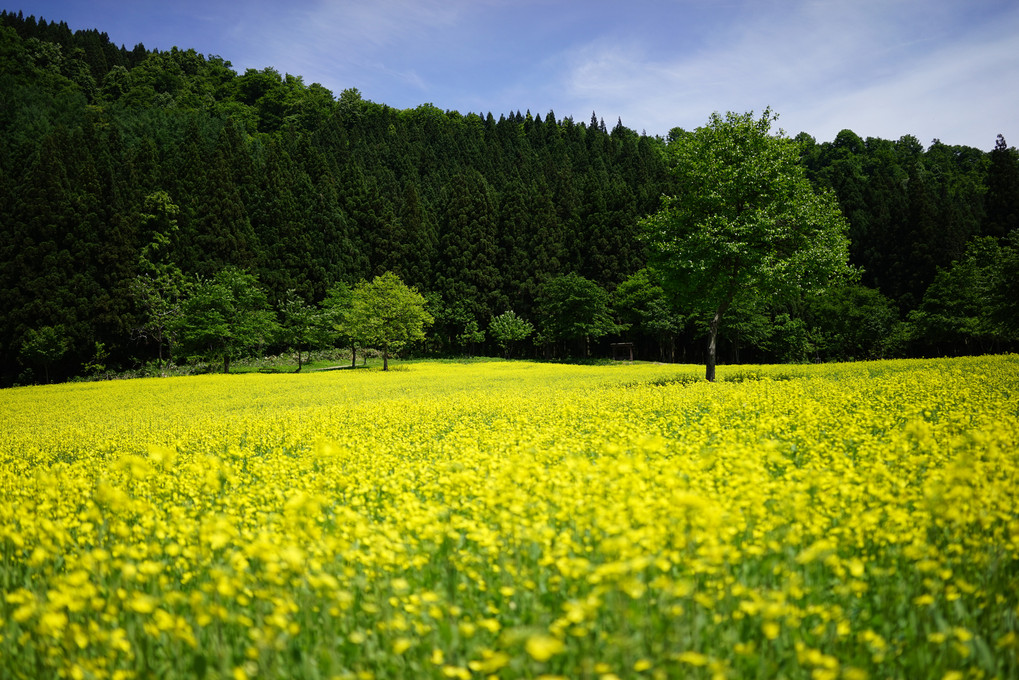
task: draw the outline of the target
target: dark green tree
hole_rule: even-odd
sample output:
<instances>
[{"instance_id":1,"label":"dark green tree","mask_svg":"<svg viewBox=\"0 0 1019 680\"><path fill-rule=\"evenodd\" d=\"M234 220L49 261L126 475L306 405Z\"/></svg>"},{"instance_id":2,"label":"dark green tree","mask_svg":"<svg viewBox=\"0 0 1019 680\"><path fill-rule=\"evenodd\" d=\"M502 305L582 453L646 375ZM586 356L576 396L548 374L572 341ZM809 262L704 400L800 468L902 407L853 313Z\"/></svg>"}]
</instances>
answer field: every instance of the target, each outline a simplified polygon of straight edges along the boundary
<instances>
[{"instance_id":1,"label":"dark green tree","mask_svg":"<svg viewBox=\"0 0 1019 680\"><path fill-rule=\"evenodd\" d=\"M541 338L546 343L561 344L567 354L584 358L589 355L589 345L591 341L619 331L619 327L613 320L609 303L609 294L596 283L575 273L553 277L539 288L537 306L540 318Z\"/></svg>"},{"instance_id":2,"label":"dark green tree","mask_svg":"<svg viewBox=\"0 0 1019 680\"><path fill-rule=\"evenodd\" d=\"M155 343L160 370L163 371L173 358L173 353L183 327L184 305L190 288L188 282L180 270L172 266L158 271L148 271L137 276L132 283L131 292L137 306L141 312L140 322L133 329L135 337L143 341ZM164 359L164 346L166 354Z\"/></svg>"},{"instance_id":3,"label":"dark green tree","mask_svg":"<svg viewBox=\"0 0 1019 680\"><path fill-rule=\"evenodd\" d=\"M441 231L440 242L441 264L439 276L435 282L446 303L461 302L466 305L475 319L490 318L495 305L503 303L502 288L497 261L498 253L496 203L490 186L483 176L473 169L457 174L443 193L440 223Z\"/></svg>"},{"instance_id":4,"label":"dark green tree","mask_svg":"<svg viewBox=\"0 0 1019 680\"><path fill-rule=\"evenodd\" d=\"M924 353L940 355L975 354L995 350L1009 339L1007 332L999 323L1000 315L995 314L995 291L999 289L1002 262L1007 259L1007 254L994 237L980 237L971 242L963 258L946 268L939 269L934 280L927 289L919 306L908 314L915 343Z\"/></svg>"},{"instance_id":5,"label":"dark green tree","mask_svg":"<svg viewBox=\"0 0 1019 680\"><path fill-rule=\"evenodd\" d=\"M1019 228L1019 152L1013 147L1008 147L1004 137L998 134L994 150L991 150L986 182L986 219L983 230L984 234L1003 240L1012 232Z\"/></svg>"},{"instance_id":6,"label":"dark green tree","mask_svg":"<svg viewBox=\"0 0 1019 680\"><path fill-rule=\"evenodd\" d=\"M231 358L265 346L278 336L279 328L275 315L269 308L266 295L259 285L257 277L241 269L229 267L216 273L212 278L199 280L184 303L179 327L173 330L179 333L181 345L188 356L208 360L221 359L224 373L229 373Z\"/></svg>"},{"instance_id":7,"label":"dark green tree","mask_svg":"<svg viewBox=\"0 0 1019 680\"><path fill-rule=\"evenodd\" d=\"M814 334L817 353L822 359L845 361L889 358L901 355L905 348L901 344L901 334L896 331L901 322L895 303L875 289L856 284L828 290L810 300L805 316Z\"/></svg>"},{"instance_id":8,"label":"dark green tree","mask_svg":"<svg viewBox=\"0 0 1019 680\"><path fill-rule=\"evenodd\" d=\"M1000 326L1013 349L1019 341L1019 229L1014 229L1009 234L1005 244L1001 249L1001 256L997 263L994 279L995 283L991 291L992 317Z\"/></svg>"},{"instance_id":9,"label":"dark green tree","mask_svg":"<svg viewBox=\"0 0 1019 680\"><path fill-rule=\"evenodd\" d=\"M353 290L346 283L338 282L329 288L322 303L323 320L327 328L332 331L333 340L343 346L349 347L351 351L351 368L356 367L357 348L361 343L360 328L351 323L351 316L353 297Z\"/></svg>"},{"instance_id":10,"label":"dark green tree","mask_svg":"<svg viewBox=\"0 0 1019 680\"><path fill-rule=\"evenodd\" d=\"M301 372L303 365L303 358L313 350L324 347L329 343L331 332L330 326L327 322L327 317L319 307L308 304L295 290L289 289L280 306L280 328L279 339L297 358L297 372Z\"/></svg>"},{"instance_id":11,"label":"dark green tree","mask_svg":"<svg viewBox=\"0 0 1019 680\"><path fill-rule=\"evenodd\" d=\"M46 383L50 383L50 372L52 365L62 357L68 350L70 346L64 329L59 326L43 326L37 329L29 329L25 334L20 351L20 358L23 364L33 367L42 367Z\"/></svg>"},{"instance_id":12,"label":"dark green tree","mask_svg":"<svg viewBox=\"0 0 1019 680\"><path fill-rule=\"evenodd\" d=\"M639 343L641 337L652 338L658 347L657 356L662 360L671 361L675 360L676 340L688 324L688 317L677 310L670 304L668 296L655 278L651 270L643 268L630 276L619 285L612 294L612 305L617 318L625 329L629 339Z\"/></svg>"}]
</instances>

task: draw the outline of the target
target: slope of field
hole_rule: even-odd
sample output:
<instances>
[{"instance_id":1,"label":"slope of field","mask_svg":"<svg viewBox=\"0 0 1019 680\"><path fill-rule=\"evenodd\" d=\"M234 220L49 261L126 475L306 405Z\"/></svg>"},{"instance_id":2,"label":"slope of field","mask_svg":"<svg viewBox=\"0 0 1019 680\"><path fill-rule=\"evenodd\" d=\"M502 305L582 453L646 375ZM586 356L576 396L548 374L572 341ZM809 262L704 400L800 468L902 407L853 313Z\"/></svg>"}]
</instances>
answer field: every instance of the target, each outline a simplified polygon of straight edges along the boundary
<instances>
[{"instance_id":1,"label":"slope of field","mask_svg":"<svg viewBox=\"0 0 1019 680\"><path fill-rule=\"evenodd\" d=\"M409 363L394 371L352 370L293 375L217 375L11 389L0 395L0 677L21 678L694 678L1014 678L1019 676L1019 357L772 367L721 367L717 385L697 380L701 368L641 364L592 367L521 363Z\"/></svg>"}]
</instances>

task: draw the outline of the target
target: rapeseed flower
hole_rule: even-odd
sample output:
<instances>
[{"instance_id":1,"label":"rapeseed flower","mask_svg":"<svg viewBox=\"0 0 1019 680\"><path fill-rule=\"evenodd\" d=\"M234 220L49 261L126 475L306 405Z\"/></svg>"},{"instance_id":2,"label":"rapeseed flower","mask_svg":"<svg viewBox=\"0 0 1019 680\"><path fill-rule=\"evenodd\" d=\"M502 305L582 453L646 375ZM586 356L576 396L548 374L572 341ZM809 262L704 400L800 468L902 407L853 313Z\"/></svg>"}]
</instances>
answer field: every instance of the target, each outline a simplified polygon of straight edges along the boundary
<instances>
[{"instance_id":1,"label":"rapeseed flower","mask_svg":"<svg viewBox=\"0 0 1019 680\"><path fill-rule=\"evenodd\" d=\"M412 364L399 373L341 372L289 376L237 375L0 390L0 583L0 677L141 677L157 657L166 678L191 678L199 667L218 677L311 674L342 677L537 677L546 671L568 677L699 675L703 677L883 678L890 663L910 677L1012 677L1019 673L1014 623L1019 607L1010 566L1018 560L1019 361L1015 356L966 359L740 369L761 379L704 383L683 377L697 368L645 364L585 367L522 363Z\"/></svg>"}]
</instances>

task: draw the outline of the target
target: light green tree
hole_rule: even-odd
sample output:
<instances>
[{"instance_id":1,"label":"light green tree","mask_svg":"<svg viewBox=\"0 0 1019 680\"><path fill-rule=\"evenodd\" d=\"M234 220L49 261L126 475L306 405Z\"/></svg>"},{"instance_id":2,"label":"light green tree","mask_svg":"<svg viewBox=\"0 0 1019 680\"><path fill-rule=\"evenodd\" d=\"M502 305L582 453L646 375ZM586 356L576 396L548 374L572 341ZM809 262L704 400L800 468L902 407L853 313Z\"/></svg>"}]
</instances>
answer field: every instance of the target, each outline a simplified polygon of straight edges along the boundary
<instances>
[{"instance_id":1,"label":"light green tree","mask_svg":"<svg viewBox=\"0 0 1019 680\"><path fill-rule=\"evenodd\" d=\"M488 330L490 335L504 352L505 356L509 359L513 344L524 340L533 333L534 327L530 322L518 316L511 309L491 319Z\"/></svg>"},{"instance_id":2,"label":"light green tree","mask_svg":"<svg viewBox=\"0 0 1019 680\"><path fill-rule=\"evenodd\" d=\"M712 114L708 124L691 132L675 129L670 133L668 152L680 192L665 199L660 210L642 221L643 233L650 250L651 262L667 289L687 303L696 304L710 319L705 378L715 380L716 341L720 322L734 301L798 296L849 279L847 224L832 194L819 192L812 187L799 160L799 145L780 130L774 135L770 129L777 116L768 109L757 119L752 114Z\"/></svg>"},{"instance_id":3,"label":"light green tree","mask_svg":"<svg viewBox=\"0 0 1019 680\"><path fill-rule=\"evenodd\" d=\"M346 316L345 325L351 335L360 339L365 345L375 347L383 352L383 370L388 370L388 358L411 342L425 339L424 331L434 320L425 308L425 299L415 288L409 287L392 271L375 277L371 282L362 281L354 288L349 312Z\"/></svg>"}]
</instances>

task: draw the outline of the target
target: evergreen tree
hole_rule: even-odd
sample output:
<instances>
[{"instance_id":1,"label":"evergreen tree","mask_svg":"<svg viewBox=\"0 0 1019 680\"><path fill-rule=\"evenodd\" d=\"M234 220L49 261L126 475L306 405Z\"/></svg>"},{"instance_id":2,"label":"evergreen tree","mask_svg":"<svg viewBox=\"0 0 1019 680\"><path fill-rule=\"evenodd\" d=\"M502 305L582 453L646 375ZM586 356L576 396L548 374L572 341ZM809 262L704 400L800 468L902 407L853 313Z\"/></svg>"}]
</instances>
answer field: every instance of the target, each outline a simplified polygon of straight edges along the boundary
<instances>
[{"instance_id":1,"label":"evergreen tree","mask_svg":"<svg viewBox=\"0 0 1019 680\"><path fill-rule=\"evenodd\" d=\"M444 192L440 216L440 249L442 265L435 284L447 303L462 302L475 320L490 318L493 309L505 302L497 262L498 252L496 206L490 187L482 175L476 171L468 170L455 176Z\"/></svg>"},{"instance_id":2,"label":"evergreen tree","mask_svg":"<svg viewBox=\"0 0 1019 680\"><path fill-rule=\"evenodd\" d=\"M990 160L987 172L986 218L983 227L983 234L1003 240L1012 232L1019 228L1019 152L1013 147L1008 147L1003 136L999 134L994 148L990 154Z\"/></svg>"}]
</instances>

